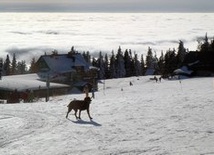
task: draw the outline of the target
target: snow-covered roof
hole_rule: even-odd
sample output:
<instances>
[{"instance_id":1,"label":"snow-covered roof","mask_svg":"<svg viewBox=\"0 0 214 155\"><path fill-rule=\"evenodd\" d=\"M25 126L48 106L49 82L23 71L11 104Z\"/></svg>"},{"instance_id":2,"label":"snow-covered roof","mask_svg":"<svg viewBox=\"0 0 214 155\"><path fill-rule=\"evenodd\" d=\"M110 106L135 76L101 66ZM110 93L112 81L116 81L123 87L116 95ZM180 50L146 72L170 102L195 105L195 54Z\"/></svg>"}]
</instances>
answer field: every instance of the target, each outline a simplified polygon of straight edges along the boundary
<instances>
[{"instance_id":1,"label":"snow-covered roof","mask_svg":"<svg viewBox=\"0 0 214 155\"><path fill-rule=\"evenodd\" d=\"M180 68L175 70L174 71L175 74L190 75L194 72L190 70L185 66L184 66Z\"/></svg>"},{"instance_id":2,"label":"snow-covered roof","mask_svg":"<svg viewBox=\"0 0 214 155\"><path fill-rule=\"evenodd\" d=\"M0 90L7 90L9 91L17 89L18 91L22 91L27 89L31 90L42 89L46 88L46 82L40 81L38 75L36 74L26 74L25 75L21 75L7 76L3 76L1 81L0 79ZM69 87L69 86L62 84L51 83L50 86L50 88L56 88L65 87Z\"/></svg>"},{"instance_id":3,"label":"snow-covered roof","mask_svg":"<svg viewBox=\"0 0 214 155\"><path fill-rule=\"evenodd\" d=\"M41 56L44 60L52 72L55 72L62 73L75 71L74 68L74 67L79 66L85 67L83 68L88 71L91 66L90 64L86 62L82 55L78 53L76 53L71 56L73 57L70 57L66 54L48 55Z\"/></svg>"}]
</instances>

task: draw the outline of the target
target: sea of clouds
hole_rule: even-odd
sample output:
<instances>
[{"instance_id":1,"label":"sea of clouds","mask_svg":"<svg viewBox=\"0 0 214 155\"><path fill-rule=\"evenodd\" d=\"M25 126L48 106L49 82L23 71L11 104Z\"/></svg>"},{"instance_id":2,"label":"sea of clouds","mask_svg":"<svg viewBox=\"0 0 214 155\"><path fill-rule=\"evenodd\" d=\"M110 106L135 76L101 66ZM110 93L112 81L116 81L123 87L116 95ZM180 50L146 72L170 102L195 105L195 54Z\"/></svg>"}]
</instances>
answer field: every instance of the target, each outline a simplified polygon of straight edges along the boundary
<instances>
[{"instance_id":1,"label":"sea of clouds","mask_svg":"<svg viewBox=\"0 0 214 155\"><path fill-rule=\"evenodd\" d=\"M163 51L175 48L176 50L180 39L184 42L184 46L190 50L197 50L198 40L202 40L207 32L209 38L213 38L214 34L214 29L213 25L214 21L214 13L1 13L0 16L0 52L0 57L5 58L7 54L11 54L16 53L17 59L29 61L34 57L36 58L45 53L50 53L55 49L62 53L68 52L73 45L77 51L89 51L95 55L100 51L110 54L114 49L115 53L120 45L123 50L130 49L134 52L146 55L149 46L158 56Z\"/></svg>"}]
</instances>

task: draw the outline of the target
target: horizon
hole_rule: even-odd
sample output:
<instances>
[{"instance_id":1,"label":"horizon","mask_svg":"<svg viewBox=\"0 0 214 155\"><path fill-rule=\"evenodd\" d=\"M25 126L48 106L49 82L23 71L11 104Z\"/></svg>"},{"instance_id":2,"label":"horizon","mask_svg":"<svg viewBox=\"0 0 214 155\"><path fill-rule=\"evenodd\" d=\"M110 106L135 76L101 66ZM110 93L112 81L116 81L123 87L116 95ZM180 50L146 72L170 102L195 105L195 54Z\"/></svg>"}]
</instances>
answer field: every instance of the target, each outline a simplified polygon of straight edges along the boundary
<instances>
[{"instance_id":1,"label":"horizon","mask_svg":"<svg viewBox=\"0 0 214 155\"><path fill-rule=\"evenodd\" d=\"M166 0L120 0L116 1L110 0L92 0L89 2L85 0L78 0L77 2L73 2L66 0L61 0L59 3L58 0L46 0L45 2L41 0L33 0L29 1L23 0L2 0L0 3L0 12L21 12L25 13L30 12L47 12L51 13L58 12L71 12L69 13L77 12L81 12L85 13L89 12L102 13L100 12L113 13L132 13L130 12L137 13L163 13L161 12L169 13L173 12L180 13L213 13L214 11L213 4L214 6L214 1L208 0L187 0L189 1L183 0L178 1Z\"/></svg>"}]
</instances>

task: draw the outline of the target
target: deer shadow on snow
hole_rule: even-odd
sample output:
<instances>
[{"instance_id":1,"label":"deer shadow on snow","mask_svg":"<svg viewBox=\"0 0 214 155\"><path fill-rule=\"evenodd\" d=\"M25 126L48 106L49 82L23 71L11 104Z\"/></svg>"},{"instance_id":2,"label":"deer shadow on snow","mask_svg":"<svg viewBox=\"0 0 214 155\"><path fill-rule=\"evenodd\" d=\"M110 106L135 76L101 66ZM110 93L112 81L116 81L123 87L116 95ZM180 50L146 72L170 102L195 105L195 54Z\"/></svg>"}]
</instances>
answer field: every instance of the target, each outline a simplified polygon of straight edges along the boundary
<instances>
[{"instance_id":1,"label":"deer shadow on snow","mask_svg":"<svg viewBox=\"0 0 214 155\"><path fill-rule=\"evenodd\" d=\"M88 121L87 121L80 119L79 119L75 121L68 118L67 119L73 123L78 124L85 125L89 125L98 126L96 127L102 126L102 125L92 120Z\"/></svg>"}]
</instances>

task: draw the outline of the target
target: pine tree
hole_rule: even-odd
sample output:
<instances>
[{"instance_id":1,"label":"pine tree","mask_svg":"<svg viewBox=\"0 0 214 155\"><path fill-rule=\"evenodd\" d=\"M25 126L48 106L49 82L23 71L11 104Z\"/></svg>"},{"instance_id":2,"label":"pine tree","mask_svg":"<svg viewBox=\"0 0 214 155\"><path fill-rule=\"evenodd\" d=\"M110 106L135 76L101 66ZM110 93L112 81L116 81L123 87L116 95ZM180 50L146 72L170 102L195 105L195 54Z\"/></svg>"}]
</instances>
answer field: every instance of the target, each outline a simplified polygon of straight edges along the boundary
<instances>
[{"instance_id":1,"label":"pine tree","mask_svg":"<svg viewBox=\"0 0 214 155\"><path fill-rule=\"evenodd\" d=\"M99 68L97 61L93 56L92 63L92 65Z\"/></svg>"},{"instance_id":2,"label":"pine tree","mask_svg":"<svg viewBox=\"0 0 214 155\"><path fill-rule=\"evenodd\" d=\"M179 43L177 56L178 62L178 67L181 67L182 62L183 62L185 57L187 53L185 47L184 49L184 45L182 41L180 39Z\"/></svg>"},{"instance_id":3,"label":"pine tree","mask_svg":"<svg viewBox=\"0 0 214 155\"><path fill-rule=\"evenodd\" d=\"M75 53L75 50L73 45L71 48L71 52L70 50L71 53Z\"/></svg>"},{"instance_id":4,"label":"pine tree","mask_svg":"<svg viewBox=\"0 0 214 155\"><path fill-rule=\"evenodd\" d=\"M11 62L8 54L4 63L4 67L3 68L5 76L6 75L10 75L11 73Z\"/></svg>"},{"instance_id":5,"label":"pine tree","mask_svg":"<svg viewBox=\"0 0 214 155\"><path fill-rule=\"evenodd\" d=\"M97 61L98 62L99 72L99 77L100 79L104 79L105 77L105 69L104 62L102 54L102 52L100 52L99 55L99 57Z\"/></svg>"},{"instance_id":6,"label":"pine tree","mask_svg":"<svg viewBox=\"0 0 214 155\"><path fill-rule=\"evenodd\" d=\"M152 65L156 75L157 74L158 74L159 67L158 64L158 59L155 51L155 56L153 58Z\"/></svg>"},{"instance_id":7,"label":"pine tree","mask_svg":"<svg viewBox=\"0 0 214 155\"><path fill-rule=\"evenodd\" d=\"M149 46L146 58L146 67L149 68L154 68L153 63L153 55L152 50Z\"/></svg>"},{"instance_id":8,"label":"pine tree","mask_svg":"<svg viewBox=\"0 0 214 155\"><path fill-rule=\"evenodd\" d=\"M38 70L36 63L36 62L35 58L32 58L29 71L31 72L29 73L36 73Z\"/></svg>"},{"instance_id":9,"label":"pine tree","mask_svg":"<svg viewBox=\"0 0 214 155\"><path fill-rule=\"evenodd\" d=\"M11 69L11 75L15 75L17 72L17 65L16 56L14 52L13 57Z\"/></svg>"},{"instance_id":10,"label":"pine tree","mask_svg":"<svg viewBox=\"0 0 214 155\"><path fill-rule=\"evenodd\" d=\"M130 77L132 74L131 62L131 58L127 49L126 48L124 55L124 61L126 73L126 77Z\"/></svg>"},{"instance_id":11,"label":"pine tree","mask_svg":"<svg viewBox=\"0 0 214 155\"><path fill-rule=\"evenodd\" d=\"M171 50L168 50L165 55L165 59L164 57L165 61L165 66L164 75L172 74L175 69L177 69L177 60L176 56L175 49Z\"/></svg>"},{"instance_id":12,"label":"pine tree","mask_svg":"<svg viewBox=\"0 0 214 155\"><path fill-rule=\"evenodd\" d=\"M114 51L112 51L112 54L110 60L110 78L116 78L117 77L116 74L116 59L114 53Z\"/></svg>"},{"instance_id":13,"label":"pine tree","mask_svg":"<svg viewBox=\"0 0 214 155\"><path fill-rule=\"evenodd\" d=\"M214 37L211 41L210 47L211 45L212 52L214 52Z\"/></svg>"},{"instance_id":14,"label":"pine tree","mask_svg":"<svg viewBox=\"0 0 214 155\"><path fill-rule=\"evenodd\" d=\"M135 70L135 76L141 76L142 74L141 65L139 59L138 61L138 57L136 53L134 58Z\"/></svg>"},{"instance_id":15,"label":"pine tree","mask_svg":"<svg viewBox=\"0 0 214 155\"><path fill-rule=\"evenodd\" d=\"M141 70L143 76L145 72L145 64L143 54L141 54Z\"/></svg>"},{"instance_id":16,"label":"pine tree","mask_svg":"<svg viewBox=\"0 0 214 155\"><path fill-rule=\"evenodd\" d=\"M119 46L118 52L116 56L116 73L118 78L126 77L125 76L126 74L124 61L123 54L120 47Z\"/></svg>"},{"instance_id":17,"label":"pine tree","mask_svg":"<svg viewBox=\"0 0 214 155\"><path fill-rule=\"evenodd\" d=\"M205 38L202 40L198 40L198 50L201 52L208 52L209 50L209 41L207 35L207 34L206 32Z\"/></svg>"},{"instance_id":18,"label":"pine tree","mask_svg":"<svg viewBox=\"0 0 214 155\"><path fill-rule=\"evenodd\" d=\"M209 43L207 35L207 32L204 39L204 42L201 47L201 52L208 52L209 47Z\"/></svg>"},{"instance_id":19,"label":"pine tree","mask_svg":"<svg viewBox=\"0 0 214 155\"><path fill-rule=\"evenodd\" d=\"M17 70L18 74L23 74L27 73L27 66L25 61L24 60L20 62L18 62L17 66Z\"/></svg>"},{"instance_id":20,"label":"pine tree","mask_svg":"<svg viewBox=\"0 0 214 155\"><path fill-rule=\"evenodd\" d=\"M165 69L164 65L165 67L164 63L165 63L163 51L162 50L161 55L159 58L158 62L158 66L159 68L158 73L162 75L164 74L164 69Z\"/></svg>"},{"instance_id":21,"label":"pine tree","mask_svg":"<svg viewBox=\"0 0 214 155\"><path fill-rule=\"evenodd\" d=\"M86 59L88 63L91 63L91 56L89 51L87 51L86 55Z\"/></svg>"},{"instance_id":22,"label":"pine tree","mask_svg":"<svg viewBox=\"0 0 214 155\"><path fill-rule=\"evenodd\" d=\"M106 79L110 78L109 67L109 63L108 56L106 53L105 55L104 67L105 73L105 77Z\"/></svg>"},{"instance_id":23,"label":"pine tree","mask_svg":"<svg viewBox=\"0 0 214 155\"><path fill-rule=\"evenodd\" d=\"M131 49L129 49L130 65L131 72L130 76L135 76L136 75L135 64L134 58L133 58Z\"/></svg>"}]
</instances>

